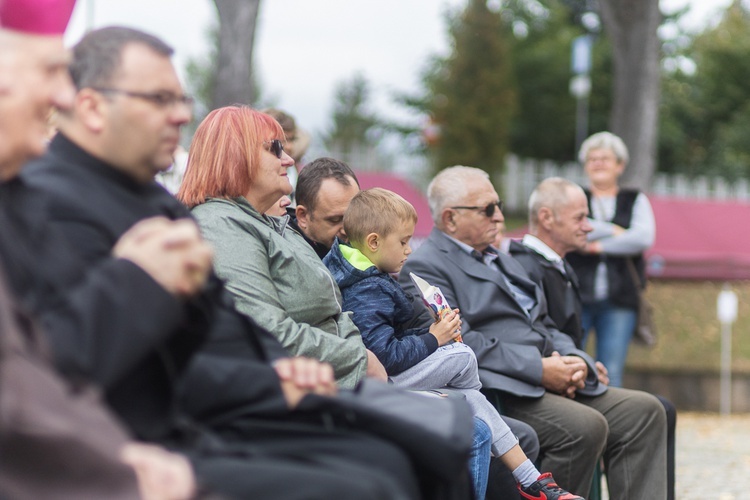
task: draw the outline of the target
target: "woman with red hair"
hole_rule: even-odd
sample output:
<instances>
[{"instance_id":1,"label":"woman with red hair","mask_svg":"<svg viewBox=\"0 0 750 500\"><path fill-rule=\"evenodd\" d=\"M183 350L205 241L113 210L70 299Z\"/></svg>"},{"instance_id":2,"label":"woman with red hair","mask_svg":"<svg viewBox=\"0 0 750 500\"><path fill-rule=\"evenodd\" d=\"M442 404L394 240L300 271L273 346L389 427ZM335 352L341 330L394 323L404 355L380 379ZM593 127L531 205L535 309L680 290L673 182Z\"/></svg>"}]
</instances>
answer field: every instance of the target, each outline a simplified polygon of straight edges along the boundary
<instances>
[{"instance_id":1,"label":"woman with red hair","mask_svg":"<svg viewBox=\"0 0 750 500\"><path fill-rule=\"evenodd\" d=\"M219 108L210 113L197 129L191 145L186 173L177 197L191 208L200 225L205 238L213 244L215 251L215 269L233 295L237 308L273 333L290 353L317 359L331 364L340 386L350 388L368 374L386 379L382 366L364 346L358 330L347 313L342 313L340 291L327 269L301 235L287 225L288 217L271 217L264 214L293 190L287 176L287 168L295 162L284 150L284 136L281 126L270 116L244 106Z\"/></svg>"}]
</instances>

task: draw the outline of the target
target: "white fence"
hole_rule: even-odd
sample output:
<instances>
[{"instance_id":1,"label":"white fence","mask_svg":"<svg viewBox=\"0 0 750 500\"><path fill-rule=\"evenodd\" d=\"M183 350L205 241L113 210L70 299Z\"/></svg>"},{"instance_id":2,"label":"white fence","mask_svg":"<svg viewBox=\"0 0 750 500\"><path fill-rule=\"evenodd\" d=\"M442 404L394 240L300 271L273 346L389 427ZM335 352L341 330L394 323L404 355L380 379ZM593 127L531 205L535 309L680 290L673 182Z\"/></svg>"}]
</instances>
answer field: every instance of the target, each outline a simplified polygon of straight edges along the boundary
<instances>
[{"instance_id":1,"label":"white fence","mask_svg":"<svg viewBox=\"0 0 750 500\"><path fill-rule=\"evenodd\" d=\"M554 176L564 177L583 186L587 182L581 165L575 162L560 164L546 160L521 159L513 155L508 155L505 172L502 178L493 180L509 212L525 212L528 198L535 187L543 179ZM375 148L366 148L355 150L345 154L313 148L305 157L308 161L321 156L330 156L344 160L356 170L375 171L389 171L403 176L422 191L426 189L430 179L429 159L419 155L407 155L383 154ZM685 198L741 201L750 203L750 183L747 178L731 183L721 178L697 177L692 179L682 175L656 174L648 190L648 194L671 196ZM182 156L177 168L159 175L157 179L174 192L178 188L184 168L184 160Z\"/></svg>"},{"instance_id":2,"label":"white fence","mask_svg":"<svg viewBox=\"0 0 750 500\"><path fill-rule=\"evenodd\" d=\"M506 170L501 181L495 184L503 190L504 201L510 212L524 212L527 205L527 201L535 186L543 179L554 176L564 177L583 186L587 182L582 167L577 163L568 163L560 165L550 161L523 159L510 155L506 163ZM697 177L692 179L682 175L656 174L648 190L649 194L698 199L730 200L750 202L750 182L744 179L731 183L721 178Z\"/></svg>"},{"instance_id":3,"label":"white fence","mask_svg":"<svg viewBox=\"0 0 750 500\"><path fill-rule=\"evenodd\" d=\"M529 196L538 183L546 178L556 176L563 177L582 185L586 185L587 181L581 165L576 162L560 164L547 160L522 159L510 154L506 161L506 168L502 178L492 179L509 212L525 212ZM647 190L648 194L685 198L741 201L750 203L750 180L744 179L731 183L723 178L702 176L693 178L681 175L656 174ZM350 163L355 169L370 170L388 170L404 176L424 192L430 179L429 160L422 156L407 156L393 157L378 155L371 151L358 151L348 157Z\"/></svg>"}]
</instances>

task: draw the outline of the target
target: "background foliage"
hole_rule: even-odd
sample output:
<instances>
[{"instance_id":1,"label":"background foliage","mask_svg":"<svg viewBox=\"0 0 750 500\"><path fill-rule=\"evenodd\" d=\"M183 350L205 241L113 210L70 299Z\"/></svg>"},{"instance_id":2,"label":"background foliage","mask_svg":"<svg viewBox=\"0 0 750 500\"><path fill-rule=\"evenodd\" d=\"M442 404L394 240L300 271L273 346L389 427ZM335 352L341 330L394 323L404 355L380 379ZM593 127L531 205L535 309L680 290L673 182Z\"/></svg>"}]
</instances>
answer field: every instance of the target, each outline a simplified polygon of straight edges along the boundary
<instances>
[{"instance_id":1,"label":"background foliage","mask_svg":"<svg viewBox=\"0 0 750 500\"><path fill-rule=\"evenodd\" d=\"M338 141L346 148L377 148L393 131L399 135L403 149L427 155L435 168L457 163L476 165L496 174L502 170L504 157L508 151L520 156L561 162L575 160L575 99L569 94L571 41L586 32L595 36L591 76L592 88L589 105L589 134L607 129L613 100L612 51L609 39L597 20L600 3L614 0L466 0L465 9L446 13L446 29L452 42L450 54L430 59L423 70L422 91L415 95L397 95L393 97L416 117L411 123L390 123L371 110L370 97L373 88L361 74L339 84L330 129L320 132L329 146ZM677 26L685 10L665 17L660 31L662 69L657 171L693 175L717 175L733 180L750 175L750 142L745 139L750 122L750 14L740 0L735 0L718 24L705 26L698 32L686 32ZM188 86L199 97L198 117L214 107L221 34L226 28L222 22L210 35L215 49L205 61L192 61L188 68ZM256 9L261 0L217 0L221 3ZM251 104L259 105L257 90Z\"/></svg>"}]
</instances>

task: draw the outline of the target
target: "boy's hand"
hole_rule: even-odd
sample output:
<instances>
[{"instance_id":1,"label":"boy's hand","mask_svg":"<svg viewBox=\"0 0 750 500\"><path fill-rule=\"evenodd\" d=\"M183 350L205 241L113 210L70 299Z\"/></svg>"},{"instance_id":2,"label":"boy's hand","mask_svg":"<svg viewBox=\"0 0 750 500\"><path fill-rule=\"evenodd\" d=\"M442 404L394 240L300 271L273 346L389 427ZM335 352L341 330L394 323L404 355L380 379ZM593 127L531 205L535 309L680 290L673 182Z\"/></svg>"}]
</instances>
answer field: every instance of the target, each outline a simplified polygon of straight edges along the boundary
<instances>
[{"instance_id":1,"label":"boy's hand","mask_svg":"<svg viewBox=\"0 0 750 500\"><path fill-rule=\"evenodd\" d=\"M430 326L429 331L436 338L440 347L454 340L459 339L461 334L460 332L461 322L458 309L455 309L446 313L434 323Z\"/></svg>"}]
</instances>

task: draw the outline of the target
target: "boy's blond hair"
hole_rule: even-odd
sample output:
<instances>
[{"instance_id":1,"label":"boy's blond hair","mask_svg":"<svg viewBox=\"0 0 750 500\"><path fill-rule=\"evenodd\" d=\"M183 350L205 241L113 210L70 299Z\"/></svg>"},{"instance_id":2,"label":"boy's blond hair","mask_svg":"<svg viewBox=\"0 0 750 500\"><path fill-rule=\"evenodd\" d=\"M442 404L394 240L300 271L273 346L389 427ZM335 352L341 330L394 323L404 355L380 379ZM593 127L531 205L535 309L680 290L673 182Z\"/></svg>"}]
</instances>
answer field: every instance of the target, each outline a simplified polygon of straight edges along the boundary
<instances>
[{"instance_id":1,"label":"boy's blond hair","mask_svg":"<svg viewBox=\"0 0 750 500\"><path fill-rule=\"evenodd\" d=\"M350 243L355 244L362 244L369 233L376 233L382 237L386 237L396 228L397 224L405 222L417 222L417 213L413 206L401 196L391 191L380 188L372 188L360 192L352 199L344 215L343 226Z\"/></svg>"}]
</instances>

